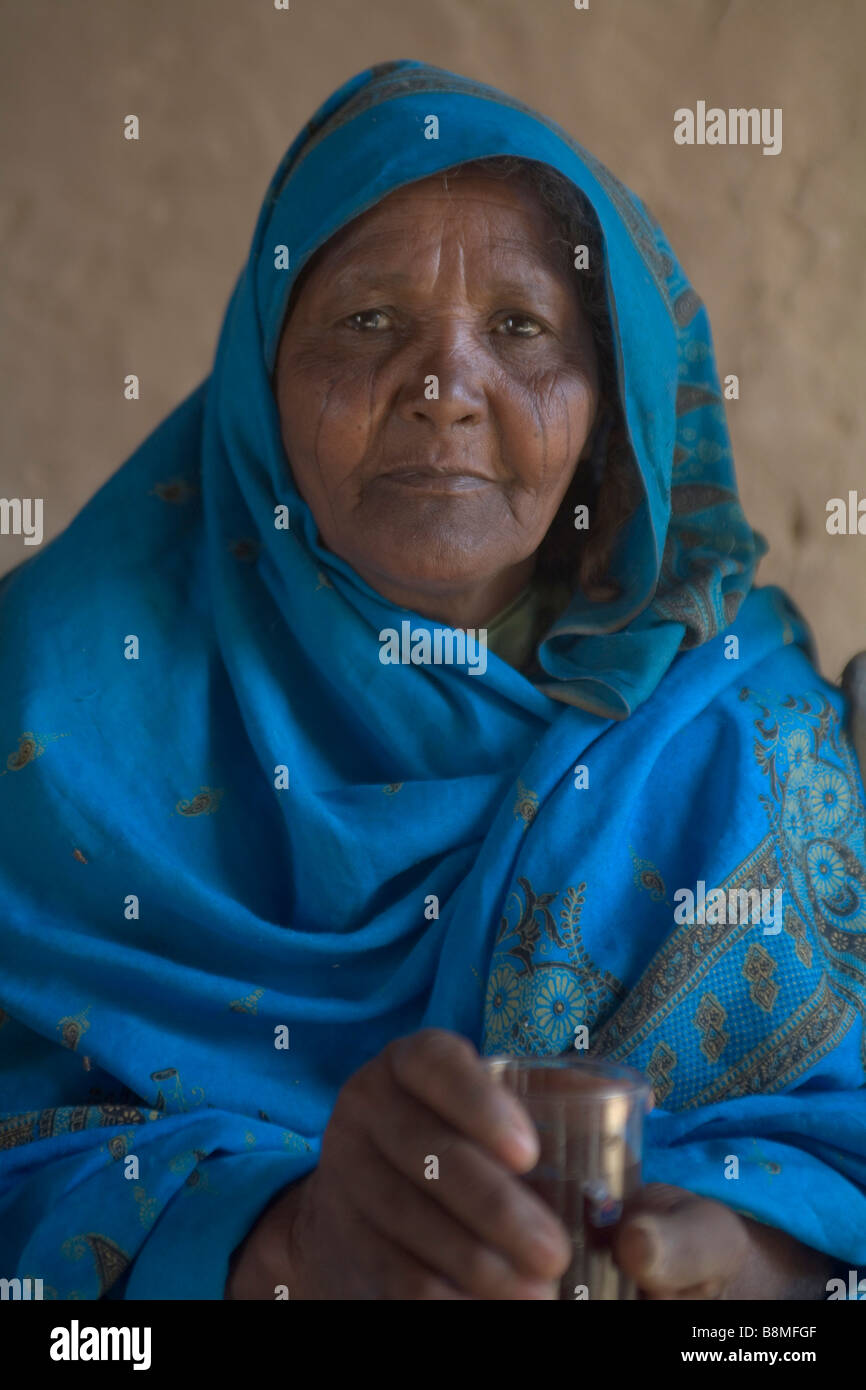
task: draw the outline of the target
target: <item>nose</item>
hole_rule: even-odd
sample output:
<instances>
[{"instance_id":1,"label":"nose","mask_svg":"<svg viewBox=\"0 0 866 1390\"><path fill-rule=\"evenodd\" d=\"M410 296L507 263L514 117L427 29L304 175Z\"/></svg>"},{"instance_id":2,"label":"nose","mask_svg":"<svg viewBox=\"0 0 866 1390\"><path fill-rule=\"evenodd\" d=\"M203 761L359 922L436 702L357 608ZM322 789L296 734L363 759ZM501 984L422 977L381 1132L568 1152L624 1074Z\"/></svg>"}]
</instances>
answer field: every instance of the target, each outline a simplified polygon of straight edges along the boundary
<instances>
[{"instance_id":1,"label":"nose","mask_svg":"<svg viewBox=\"0 0 866 1390\"><path fill-rule=\"evenodd\" d=\"M480 424L487 415L484 350L466 326L450 322L439 325L434 334L426 335L421 349L408 355L403 368L404 378L396 408L397 415L407 421L432 425L436 430L447 430L454 426L470 427Z\"/></svg>"}]
</instances>

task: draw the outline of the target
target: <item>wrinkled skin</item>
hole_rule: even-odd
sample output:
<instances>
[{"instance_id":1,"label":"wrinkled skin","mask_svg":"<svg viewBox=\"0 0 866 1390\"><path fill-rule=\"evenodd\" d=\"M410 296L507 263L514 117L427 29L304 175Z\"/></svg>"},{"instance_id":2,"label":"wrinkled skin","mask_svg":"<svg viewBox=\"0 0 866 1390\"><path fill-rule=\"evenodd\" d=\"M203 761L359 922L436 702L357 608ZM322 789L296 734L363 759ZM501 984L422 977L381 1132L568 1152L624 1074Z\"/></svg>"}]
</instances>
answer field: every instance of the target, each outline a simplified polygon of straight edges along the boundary
<instances>
[{"instance_id":1,"label":"wrinkled skin","mask_svg":"<svg viewBox=\"0 0 866 1390\"><path fill-rule=\"evenodd\" d=\"M324 543L389 600L452 626L481 626L520 592L532 575L535 552L547 531L583 453L591 446L599 394L596 356L591 331L568 273L556 228L530 191L490 177L464 174L444 186L441 176L398 190L337 234L306 278L283 333L274 378L285 447L299 489L314 514ZM438 399L427 399L425 382L438 376Z\"/></svg>"},{"instance_id":2,"label":"wrinkled skin","mask_svg":"<svg viewBox=\"0 0 866 1390\"><path fill-rule=\"evenodd\" d=\"M445 187L435 178L394 193L331 240L303 283L282 338L274 380L286 452L324 543L388 599L452 626L481 626L524 587L532 573L535 551L555 514L581 454L590 448L599 395L595 351L572 283L548 244L556 232L530 194L499 181L468 175ZM234 1254L226 1287L228 1299L272 1299L281 1284L293 1299L553 1299L570 1257L569 1237L559 1221L520 1180L537 1160L538 1139L526 1110L490 1076L470 1042L444 1030L426 1029L393 1042L348 1079L337 1097L315 1171L277 1195ZM613 1256L648 1299L823 1298L831 1262L783 1234L682 1189L650 1184L631 1200L614 1235ZM439 1156L440 1179L425 1179L426 1155ZM425 376L439 376L439 399L426 399Z\"/></svg>"}]
</instances>

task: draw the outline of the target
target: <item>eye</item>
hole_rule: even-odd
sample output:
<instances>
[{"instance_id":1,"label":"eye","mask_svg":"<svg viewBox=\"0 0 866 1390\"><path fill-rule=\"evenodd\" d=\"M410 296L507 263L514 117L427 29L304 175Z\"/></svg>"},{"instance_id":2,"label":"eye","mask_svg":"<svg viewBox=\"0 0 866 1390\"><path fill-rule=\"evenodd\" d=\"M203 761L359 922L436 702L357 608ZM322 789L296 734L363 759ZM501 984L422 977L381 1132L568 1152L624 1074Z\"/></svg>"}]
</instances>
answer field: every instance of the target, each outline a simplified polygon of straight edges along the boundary
<instances>
[{"instance_id":1,"label":"eye","mask_svg":"<svg viewBox=\"0 0 866 1390\"><path fill-rule=\"evenodd\" d=\"M535 319L529 315L517 314L508 314L501 322L498 328L505 332L506 336L529 337L538 337L544 332L542 325Z\"/></svg>"},{"instance_id":2,"label":"eye","mask_svg":"<svg viewBox=\"0 0 866 1390\"><path fill-rule=\"evenodd\" d=\"M389 322L387 312L380 309L376 308L357 312L348 317L344 322L352 329L359 332L372 331L382 331L383 323L373 324L366 322L372 319L377 319L385 322L384 327Z\"/></svg>"}]
</instances>

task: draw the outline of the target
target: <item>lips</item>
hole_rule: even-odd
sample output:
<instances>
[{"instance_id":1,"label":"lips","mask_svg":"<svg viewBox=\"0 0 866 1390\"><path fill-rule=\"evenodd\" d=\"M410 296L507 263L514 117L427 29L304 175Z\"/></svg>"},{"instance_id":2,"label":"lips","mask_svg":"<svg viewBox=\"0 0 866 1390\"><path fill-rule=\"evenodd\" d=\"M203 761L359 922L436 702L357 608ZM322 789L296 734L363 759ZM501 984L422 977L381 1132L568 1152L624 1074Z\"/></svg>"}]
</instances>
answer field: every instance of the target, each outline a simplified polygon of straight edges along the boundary
<instances>
[{"instance_id":1,"label":"lips","mask_svg":"<svg viewBox=\"0 0 866 1390\"><path fill-rule=\"evenodd\" d=\"M462 490L475 489L496 482L494 478L466 464L437 460L404 458L394 467L385 469L374 481L413 487L431 487L444 490Z\"/></svg>"},{"instance_id":2,"label":"lips","mask_svg":"<svg viewBox=\"0 0 866 1390\"><path fill-rule=\"evenodd\" d=\"M415 488L423 491L450 492L475 491L492 485L494 480L487 476L458 467L446 467L430 465L403 465L380 475L374 481L389 486Z\"/></svg>"},{"instance_id":3,"label":"lips","mask_svg":"<svg viewBox=\"0 0 866 1390\"><path fill-rule=\"evenodd\" d=\"M448 462L433 460L404 458L393 467L384 469L381 475L389 477L407 475L441 476L446 475L474 476L490 481L490 477L476 468L458 461Z\"/></svg>"}]
</instances>

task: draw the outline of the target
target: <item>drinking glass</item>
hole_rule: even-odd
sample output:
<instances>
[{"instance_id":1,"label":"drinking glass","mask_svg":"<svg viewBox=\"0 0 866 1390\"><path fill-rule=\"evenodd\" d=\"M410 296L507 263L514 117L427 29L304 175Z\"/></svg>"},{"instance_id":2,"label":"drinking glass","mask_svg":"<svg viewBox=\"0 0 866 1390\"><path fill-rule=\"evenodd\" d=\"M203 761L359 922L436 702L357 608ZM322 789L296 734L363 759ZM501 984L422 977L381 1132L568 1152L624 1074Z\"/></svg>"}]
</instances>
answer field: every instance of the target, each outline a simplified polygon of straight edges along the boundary
<instances>
[{"instance_id":1,"label":"drinking glass","mask_svg":"<svg viewBox=\"0 0 866 1390\"><path fill-rule=\"evenodd\" d=\"M568 1056L548 1057L495 1055L482 1059L497 1080L520 1098L537 1128L541 1151L537 1166L523 1179L553 1209L571 1235L573 1258L560 1283L560 1299L625 1300L637 1298L636 1286L618 1268L611 1255L612 1234L627 1199L640 1187L643 1120L652 1091L647 1078L634 1069L598 1060Z\"/></svg>"}]
</instances>

